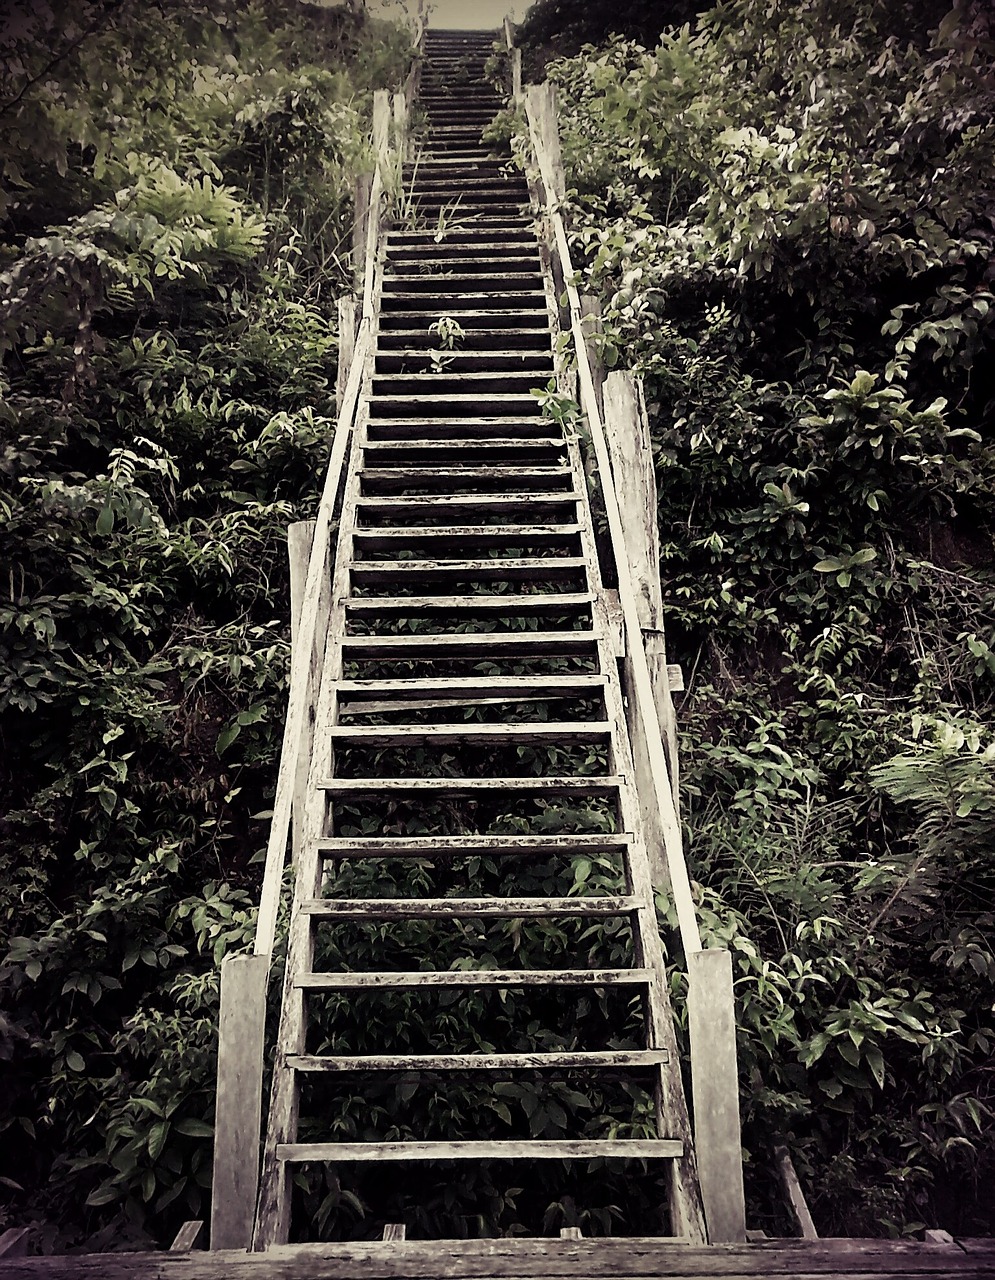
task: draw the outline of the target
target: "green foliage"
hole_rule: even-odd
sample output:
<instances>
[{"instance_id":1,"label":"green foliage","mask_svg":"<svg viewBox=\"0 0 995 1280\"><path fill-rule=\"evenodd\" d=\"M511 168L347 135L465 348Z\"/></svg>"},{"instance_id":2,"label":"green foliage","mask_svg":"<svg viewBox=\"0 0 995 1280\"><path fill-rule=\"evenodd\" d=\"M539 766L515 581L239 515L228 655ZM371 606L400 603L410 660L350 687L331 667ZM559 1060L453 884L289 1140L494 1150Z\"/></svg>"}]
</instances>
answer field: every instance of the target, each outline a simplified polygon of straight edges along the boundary
<instances>
[{"instance_id":1,"label":"green foliage","mask_svg":"<svg viewBox=\"0 0 995 1280\"><path fill-rule=\"evenodd\" d=\"M694 674L681 707L687 825L707 936L734 951L754 1216L779 1226L761 1177L772 1129L788 1133L826 1234L908 1233L924 1222L978 1233L993 1229L978 1189L995 1166L989 1123L992 1106L992 758L985 727L993 708L995 461L993 452L991 175L995 170L990 17L980 6L955 9L929 34L911 10L858 2L779 7L734 0L648 50L620 38L549 67L559 93L572 241L584 288L601 295L604 362L630 365L645 378L658 474L669 647Z\"/></svg>"},{"instance_id":2,"label":"green foliage","mask_svg":"<svg viewBox=\"0 0 995 1280\"><path fill-rule=\"evenodd\" d=\"M335 297L346 285L353 177L367 156L365 121L373 90L404 76L408 40L399 30L304 6L217 3L144 5L31 6L6 30L0 100L3 123L0 366L0 740L2 744L0 1050L6 1087L0 1112L0 1174L10 1195L0 1225L36 1221L46 1248L168 1240L181 1220L204 1213L210 1163L218 961L250 944L266 820L281 732L288 656L286 524L309 514L332 427L336 350Z\"/></svg>"}]
</instances>

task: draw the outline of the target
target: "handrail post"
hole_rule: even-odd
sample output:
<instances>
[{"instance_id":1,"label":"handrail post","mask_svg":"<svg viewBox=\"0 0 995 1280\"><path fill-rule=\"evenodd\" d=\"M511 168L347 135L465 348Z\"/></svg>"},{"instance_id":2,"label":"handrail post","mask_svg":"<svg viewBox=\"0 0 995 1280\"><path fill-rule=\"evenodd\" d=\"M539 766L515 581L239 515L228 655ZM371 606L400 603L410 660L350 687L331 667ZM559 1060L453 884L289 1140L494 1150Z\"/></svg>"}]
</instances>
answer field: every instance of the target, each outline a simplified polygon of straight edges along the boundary
<instances>
[{"instance_id":1,"label":"handrail post","mask_svg":"<svg viewBox=\"0 0 995 1280\"><path fill-rule=\"evenodd\" d=\"M694 1131L700 1183L710 1244L745 1242L746 1227L733 986L731 953L724 949L708 949L688 955L688 1009Z\"/></svg>"},{"instance_id":2,"label":"handrail post","mask_svg":"<svg viewBox=\"0 0 995 1280\"><path fill-rule=\"evenodd\" d=\"M219 1028L210 1237L210 1249L249 1249L258 1192L262 1109L262 1089L267 982L269 966L269 955L237 955L225 957L221 966Z\"/></svg>"}]
</instances>

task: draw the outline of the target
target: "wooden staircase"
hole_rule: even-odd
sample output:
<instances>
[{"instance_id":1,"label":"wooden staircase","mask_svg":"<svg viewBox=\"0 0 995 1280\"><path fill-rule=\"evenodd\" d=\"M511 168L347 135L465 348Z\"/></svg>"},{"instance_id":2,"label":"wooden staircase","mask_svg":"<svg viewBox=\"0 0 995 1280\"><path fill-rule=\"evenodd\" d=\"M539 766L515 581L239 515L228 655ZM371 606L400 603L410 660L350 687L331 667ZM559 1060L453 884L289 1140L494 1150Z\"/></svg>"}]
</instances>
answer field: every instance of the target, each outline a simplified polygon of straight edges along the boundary
<instances>
[{"instance_id":1,"label":"wooden staircase","mask_svg":"<svg viewBox=\"0 0 995 1280\"><path fill-rule=\"evenodd\" d=\"M672 1165L671 1232L699 1242L704 1231L647 854L644 848L612 628L601 582L586 478L577 442L541 413L534 391L554 377L553 336L556 306L541 260L525 178L481 140L481 131L504 103L481 77L494 40L490 34L427 32L420 100L427 118L422 152L404 168L408 222L388 231L373 303L378 320L348 461L333 570L328 640L322 669L254 1242L256 1250L286 1242L291 1229L291 1170L306 1162L612 1158L667 1161ZM408 1071L500 1074L577 1071L650 1074L658 1103L652 1138L371 1142L301 1141L298 1131L301 1078L316 1073ZM330 992L486 988L624 988L642 998L645 1045L639 1049L547 1052L350 1055L308 1052L308 1007ZM406 971L327 972L316 965L316 933L329 923L463 918L624 920L632 932L626 967L480 968L471 955L438 970L429 955L415 955ZM620 891L607 896L335 897L336 868L349 859L572 860L580 857L617 858ZM345 804L371 818L362 836L339 834ZM541 834L488 834L509 813L523 826L542 818ZM456 834L440 817L441 800L463 801ZM606 834L575 831L578 812L593 815ZM431 327L442 321L460 336L447 351ZM434 835L398 836L398 814Z\"/></svg>"}]
</instances>

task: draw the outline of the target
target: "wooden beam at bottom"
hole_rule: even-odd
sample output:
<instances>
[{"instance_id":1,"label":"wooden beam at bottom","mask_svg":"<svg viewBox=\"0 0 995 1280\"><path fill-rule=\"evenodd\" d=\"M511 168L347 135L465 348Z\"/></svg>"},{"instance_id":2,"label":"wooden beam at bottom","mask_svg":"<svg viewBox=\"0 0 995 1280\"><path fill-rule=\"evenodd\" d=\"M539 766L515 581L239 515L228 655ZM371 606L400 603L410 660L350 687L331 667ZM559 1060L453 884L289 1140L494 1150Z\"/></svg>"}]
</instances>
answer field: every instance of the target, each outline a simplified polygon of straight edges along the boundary
<instances>
[{"instance_id":1,"label":"wooden beam at bottom","mask_svg":"<svg viewBox=\"0 0 995 1280\"><path fill-rule=\"evenodd\" d=\"M605 1280L686 1280L788 1277L849 1277L869 1280L873 1277L990 1280L995 1271L995 1240L972 1240L961 1246L875 1239L773 1240L758 1243L701 1247L669 1239L629 1238L546 1240L406 1241L402 1252L395 1241L279 1246L262 1255L229 1250L221 1253L124 1253L39 1257L0 1263L0 1280L358 1280L439 1280L443 1277L466 1280Z\"/></svg>"}]
</instances>

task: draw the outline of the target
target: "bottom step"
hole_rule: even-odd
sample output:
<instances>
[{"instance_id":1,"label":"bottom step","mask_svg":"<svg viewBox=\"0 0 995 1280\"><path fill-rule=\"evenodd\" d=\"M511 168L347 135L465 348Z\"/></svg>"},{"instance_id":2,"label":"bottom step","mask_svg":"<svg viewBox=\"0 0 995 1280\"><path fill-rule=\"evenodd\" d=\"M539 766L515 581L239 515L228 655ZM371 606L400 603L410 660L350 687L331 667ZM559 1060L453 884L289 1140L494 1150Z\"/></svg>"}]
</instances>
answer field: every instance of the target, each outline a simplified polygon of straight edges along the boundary
<instances>
[{"instance_id":1,"label":"bottom step","mask_svg":"<svg viewBox=\"0 0 995 1280\"><path fill-rule=\"evenodd\" d=\"M409 1161L508 1159L679 1159L685 1154L682 1141L667 1139L643 1140L515 1140L447 1142L327 1143L280 1144L276 1150L277 1159L286 1162L329 1161Z\"/></svg>"}]
</instances>

